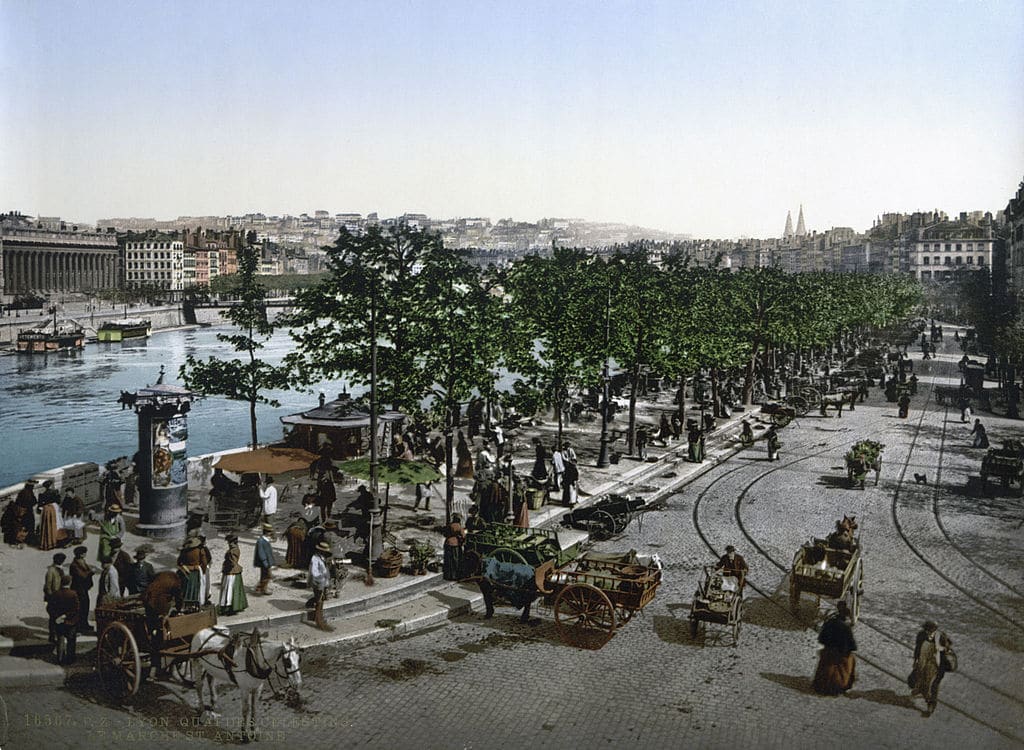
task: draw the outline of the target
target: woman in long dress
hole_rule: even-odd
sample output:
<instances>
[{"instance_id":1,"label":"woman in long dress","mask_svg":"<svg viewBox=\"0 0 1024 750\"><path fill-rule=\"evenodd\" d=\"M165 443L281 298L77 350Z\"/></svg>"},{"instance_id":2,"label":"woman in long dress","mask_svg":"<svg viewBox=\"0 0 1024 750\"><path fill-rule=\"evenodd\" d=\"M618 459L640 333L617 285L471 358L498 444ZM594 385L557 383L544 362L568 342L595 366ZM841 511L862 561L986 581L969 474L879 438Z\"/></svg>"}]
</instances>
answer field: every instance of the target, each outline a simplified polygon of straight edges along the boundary
<instances>
[{"instance_id":1,"label":"woman in long dress","mask_svg":"<svg viewBox=\"0 0 1024 750\"><path fill-rule=\"evenodd\" d=\"M456 476L463 478L474 478L474 470L473 461L470 449L462 430L458 432L456 448L457 461Z\"/></svg>"},{"instance_id":2,"label":"woman in long dress","mask_svg":"<svg viewBox=\"0 0 1024 750\"><path fill-rule=\"evenodd\" d=\"M826 620L818 636L818 640L822 647L812 685L815 692L825 695L837 695L850 689L855 681L855 652L857 648L849 621L849 611L845 602L839 601L836 613Z\"/></svg>"},{"instance_id":3,"label":"woman in long dress","mask_svg":"<svg viewBox=\"0 0 1024 750\"><path fill-rule=\"evenodd\" d=\"M240 552L237 535L229 533L225 538L229 545L224 558L222 569L223 574L219 602L219 615L233 615L244 611L247 607L247 600L244 587L240 562Z\"/></svg>"},{"instance_id":4,"label":"woman in long dress","mask_svg":"<svg viewBox=\"0 0 1024 750\"><path fill-rule=\"evenodd\" d=\"M448 580L457 580L462 577L463 559L463 545L466 534L461 524L461 516L457 513L451 515L451 521L446 528L443 559L443 579Z\"/></svg>"},{"instance_id":5,"label":"woman in long dress","mask_svg":"<svg viewBox=\"0 0 1024 750\"><path fill-rule=\"evenodd\" d=\"M59 497L55 493L50 497L43 495L41 507L40 535L39 550L50 550L63 545L68 536L64 528L58 503Z\"/></svg>"}]
</instances>

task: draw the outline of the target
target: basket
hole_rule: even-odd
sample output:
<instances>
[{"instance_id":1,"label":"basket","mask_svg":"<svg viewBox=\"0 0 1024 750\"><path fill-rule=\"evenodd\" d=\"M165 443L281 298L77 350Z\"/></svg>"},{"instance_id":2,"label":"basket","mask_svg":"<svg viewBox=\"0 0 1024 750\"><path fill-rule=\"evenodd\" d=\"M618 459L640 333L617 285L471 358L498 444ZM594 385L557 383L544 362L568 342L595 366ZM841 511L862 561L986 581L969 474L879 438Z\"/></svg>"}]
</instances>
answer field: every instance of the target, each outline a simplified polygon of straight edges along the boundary
<instances>
[{"instance_id":1,"label":"basket","mask_svg":"<svg viewBox=\"0 0 1024 750\"><path fill-rule=\"evenodd\" d=\"M397 576L400 572L403 560L402 553L397 550L393 549L382 554L374 563L375 575L384 578L392 578Z\"/></svg>"}]
</instances>

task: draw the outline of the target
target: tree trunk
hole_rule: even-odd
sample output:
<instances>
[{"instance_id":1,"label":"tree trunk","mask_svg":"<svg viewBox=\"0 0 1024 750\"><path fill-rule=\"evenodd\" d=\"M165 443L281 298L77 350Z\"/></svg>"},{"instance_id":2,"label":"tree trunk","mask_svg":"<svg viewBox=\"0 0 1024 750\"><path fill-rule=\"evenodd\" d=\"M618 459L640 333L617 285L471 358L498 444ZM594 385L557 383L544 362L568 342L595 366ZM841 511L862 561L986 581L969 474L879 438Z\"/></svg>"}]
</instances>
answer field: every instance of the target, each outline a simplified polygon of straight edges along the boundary
<instances>
[{"instance_id":1,"label":"tree trunk","mask_svg":"<svg viewBox=\"0 0 1024 750\"><path fill-rule=\"evenodd\" d=\"M254 449L258 446L257 423L256 408L257 402L254 396L249 402L249 410L252 448Z\"/></svg>"},{"instance_id":2,"label":"tree trunk","mask_svg":"<svg viewBox=\"0 0 1024 750\"><path fill-rule=\"evenodd\" d=\"M723 416L720 409L719 390L718 371L716 367L710 368L712 408L713 414L717 419Z\"/></svg>"},{"instance_id":3,"label":"tree trunk","mask_svg":"<svg viewBox=\"0 0 1024 750\"><path fill-rule=\"evenodd\" d=\"M679 384L679 390L678 394L679 402L677 408L677 413L680 420L685 423L685 387L686 377L685 373L680 375Z\"/></svg>"},{"instance_id":4,"label":"tree trunk","mask_svg":"<svg viewBox=\"0 0 1024 750\"><path fill-rule=\"evenodd\" d=\"M639 362L634 364L631 380L631 387L629 405L628 436L628 447L630 456L634 454L635 444L636 420L636 405L640 368Z\"/></svg>"},{"instance_id":5,"label":"tree trunk","mask_svg":"<svg viewBox=\"0 0 1024 750\"><path fill-rule=\"evenodd\" d=\"M450 524L455 492L455 475L453 463L453 436L454 428L452 411L449 407L446 411L445 440L445 468L446 472L445 481L445 524Z\"/></svg>"},{"instance_id":6,"label":"tree trunk","mask_svg":"<svg viewBox=\"0 0 1024 750\"><path fill-rule=\"evenodd\" d=\"M750 359L746 367L745 379L743 389L743 402L748 406L752 404L752 398L753 392L755 364L759 355L760 347L760 343L755 343Z\"/></svg>"}]
</instances>

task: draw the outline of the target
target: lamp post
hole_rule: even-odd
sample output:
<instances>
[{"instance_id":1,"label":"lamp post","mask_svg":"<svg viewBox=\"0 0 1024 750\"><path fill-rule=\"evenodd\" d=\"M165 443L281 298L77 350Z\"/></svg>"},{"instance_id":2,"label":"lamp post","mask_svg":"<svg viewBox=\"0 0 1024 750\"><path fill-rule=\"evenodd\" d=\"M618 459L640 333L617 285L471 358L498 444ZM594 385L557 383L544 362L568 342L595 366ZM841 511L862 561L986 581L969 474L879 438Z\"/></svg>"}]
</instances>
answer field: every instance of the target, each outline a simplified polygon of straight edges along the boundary
<instances>
[{"instance_id":1,"label":"lamp post","mask_svg":"<svg viewBox=\"0 0 1024 750\"><path fill-rule=\"evenodd\" d=\"M372 561L382 553L381 511L379 502L377 432L378 425L376 384L377 378L377 332L376 328L377 306L377 281L375 275L371 280L370 311L370 357L371 361L370 394L370 491L372 498L367 545L367 585L372 585Z\"/></svg>"},{"instance_id":2,"label":"lamp post","mask_svg":"<svg viewBox=\"0 0 1024 750\"><path fill-rule=\"evenodd\" d=\"M606 322L604 344L604 361L602 373L602 397L603 401L601 411L602 416L599 453L596 466L601 469L609 466L608 435L608 419L610 408L609 377L609 362L608 351L610 335L610 315L611 293L610 287L607 292L606 307Z\"/></svg>"}]
</instances>

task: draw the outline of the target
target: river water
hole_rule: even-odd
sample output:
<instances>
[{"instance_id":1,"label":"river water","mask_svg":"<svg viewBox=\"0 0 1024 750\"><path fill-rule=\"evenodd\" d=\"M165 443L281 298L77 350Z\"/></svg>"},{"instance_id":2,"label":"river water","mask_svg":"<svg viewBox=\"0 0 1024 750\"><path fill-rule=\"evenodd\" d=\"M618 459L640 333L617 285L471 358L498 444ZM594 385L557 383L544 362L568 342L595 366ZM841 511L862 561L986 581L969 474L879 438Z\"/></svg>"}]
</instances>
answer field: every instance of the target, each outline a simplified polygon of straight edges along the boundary
<instances>
[{"instance_id":1,"label":"river water","mask_svg":"<svg viewBox=\"0 0 1024 750\"><path fill-rule=\"evenodd\" d=\"M237 356L228 345L216 340L217 328L159 331L143 342L87 344L83 352L40 355L0 355L0 488L20 482L36 472L79 461L103 462L121 456L130 456L138 449L137 418L131 409L122 410L117 400L122 390L132 391L156 383L161 365L166 369L165 383L181 384L176 374L188 354L204 360L211 355L233 360ZM247 403L215 397L195 401L189 416L188 455L197 455L247 445L250 434ZM318 391L324 391L330 401L345 385L334 381L311 386L312 393L274 391L269 394L281 402L281 407L257 406L260 442L279 440L283 432L279 417L316 406ZM293 347L287 332L277 332L269 342L261 357L276 365ZM362 389L349 389L357 395Z\"/></svg>"}]
</instances>

